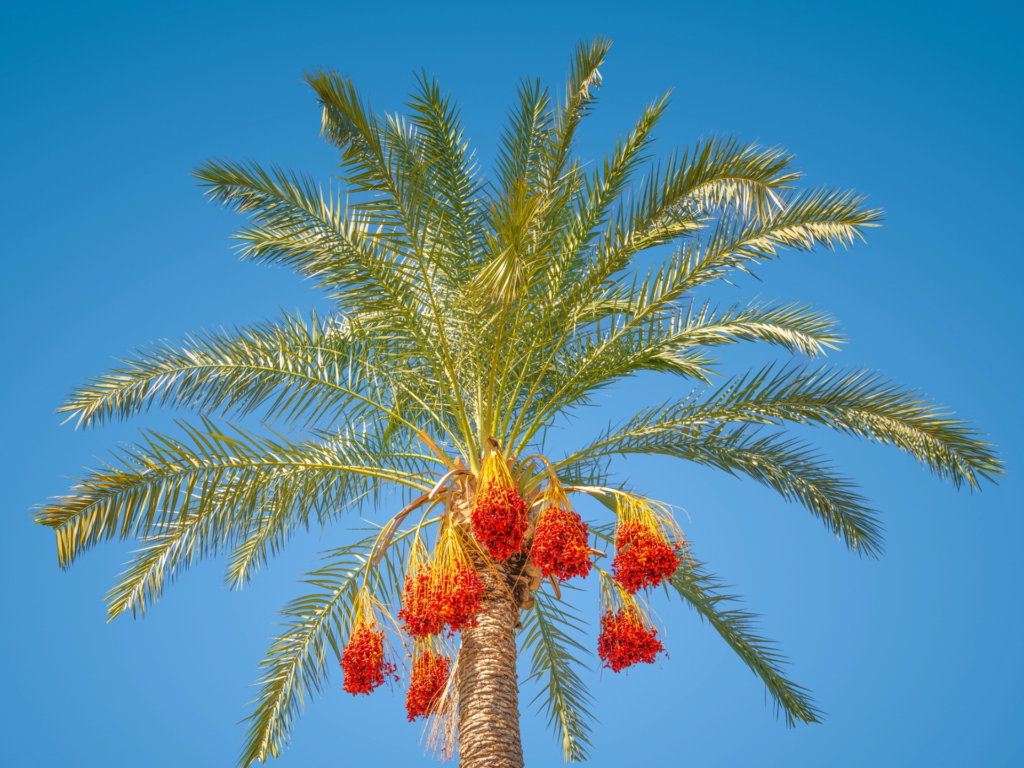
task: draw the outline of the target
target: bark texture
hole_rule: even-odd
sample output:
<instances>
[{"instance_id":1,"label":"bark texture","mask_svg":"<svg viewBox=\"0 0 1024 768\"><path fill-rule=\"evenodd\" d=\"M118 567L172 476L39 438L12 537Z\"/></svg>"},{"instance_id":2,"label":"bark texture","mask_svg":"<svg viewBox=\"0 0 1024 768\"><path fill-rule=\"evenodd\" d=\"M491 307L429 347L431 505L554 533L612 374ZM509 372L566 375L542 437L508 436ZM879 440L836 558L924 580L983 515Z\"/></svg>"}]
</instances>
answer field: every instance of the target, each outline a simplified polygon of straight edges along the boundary
<instances>
[{"instance_id":1,"label":"bark texture","mask_svg":"<svg viewBox=\"0 0 1024 768\"><path fill-rule=\"evenodd\" d=\"M509 565L497 564L492 568L482 567L478 572L486 588L485 600L475 628L463 630L458 666L458 694L459 768L523 768L523 760L519 725L516 634L519 610L510 592Z\"/></svg>"}]
</instances>

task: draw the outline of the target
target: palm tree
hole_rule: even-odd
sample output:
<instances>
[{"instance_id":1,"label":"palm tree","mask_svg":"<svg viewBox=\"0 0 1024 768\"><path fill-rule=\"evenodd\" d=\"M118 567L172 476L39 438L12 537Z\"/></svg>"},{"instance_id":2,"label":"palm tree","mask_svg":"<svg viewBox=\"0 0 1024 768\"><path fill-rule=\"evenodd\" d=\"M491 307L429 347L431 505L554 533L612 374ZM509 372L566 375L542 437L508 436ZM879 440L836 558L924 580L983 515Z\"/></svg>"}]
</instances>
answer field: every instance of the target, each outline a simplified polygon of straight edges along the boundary
<instances>
[{"instance_id":1,"label":"palm tree","mask_svg":"<svg viewBox=\"0 0 1024 768\"><path fill-rule=\"evenodd\" d=\"M655 659L663 648L647 605L662 582L706 619L761 679L788 724L817 722L820 715L807 691L785 678L782 659L690 550L670 508L613 479L611 459L632 454L668 455L752 478L812 512L853 551L876 558L883 545L877 518L854 484L784 428L793 424L819 426L895 446L955 485L975 488L1003 472L993 450L965 423L878 375L808 362L843 342L830 315L798 304L751 303L722 310L694 297L698 290L776 258L785 249L848 246L882 218L853 193L824 189L796 191L790 155L717 137L658 161L652 159L653 132L668 106L667 96L650 104L601 164L588 168L573 153L578 126L594 105L609 41L599 38L577 47L562 100L531 80L522 82L489 180L477 172L454 105L431 77L420 75L405 116L374 114L349 79L321 69L305 76L323 109L322 133L340 152L343 189L323 188L306 176L253 163L208 162L194 172L212 199L251 217L238 236L245 259L289 266L328 291L335 309L157 345L74 390L60 410L86 428L135 415L155 404L194 411L198 418L173 436L150 432L37 512L37 521L54 528L62 568L102 540L133 537L144 543L107 597L109 616L144 613L179 572L205 556L227 554L227 582L239 588L298 532L368 505L397 512L364 539L335 549L306 579L311 592L284 607L285 627L266 657L239 765L277 757L306 698L325 687L330 656L343 663L345 690L366 693L393 678L411 679L407 715L424 718L442 754L457 747L463 766L521 766L517 656L541 686L540 701L569 761L587 757L590 696L577 668L579 616L562 593L562 581L594 574L600 596L600 658L612 670ZM643 410L560 459L545 456L545 430L604 388L646 370L697 382L692 396ZM712 346L762 341L800 357L712 385ZM608 517L587 527L570 503L584 494L604 503ZM638 254L672 243L677 249L652 270L637 267ZM256 415L260 427L229 426L223 419Z\"/></svg>"}]
</instances>

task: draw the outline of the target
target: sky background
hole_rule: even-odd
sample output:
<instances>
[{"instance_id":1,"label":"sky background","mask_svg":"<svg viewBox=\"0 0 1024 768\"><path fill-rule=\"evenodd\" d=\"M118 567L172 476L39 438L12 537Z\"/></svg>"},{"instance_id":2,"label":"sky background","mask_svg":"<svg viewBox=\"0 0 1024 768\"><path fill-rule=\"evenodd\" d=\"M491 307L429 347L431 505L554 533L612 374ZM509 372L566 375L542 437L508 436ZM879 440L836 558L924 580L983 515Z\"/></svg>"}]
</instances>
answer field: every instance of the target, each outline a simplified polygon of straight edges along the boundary
<instances>
[{"instance_id":1,"label":"sky background","mask_svg":"<svg viewBox=\"0 0 1024 768\"><path fill-rule=\"evenodd\" d=\"M811 184L857 189L886 211L886 224L849 252L789 255L714 297L728 303L755 298L807 302L835 313L851 340L830 362L880 371L927 394L992 435L1010 469L1000 486L959 493L893 450L815 431L812 436L881 509L888 539L885 558L869 562L849 553L809 514L758 485L667 461L630 461L620 471L650 495L685 508L693 552L740 595L792 662L789 671L829 715L823 724L789 730L774 719L762 685L709 627L677 602L659 606L671 659L621 675L586 671L597 719L590 765L788 766L1014 766L1024 764L1021 474L1022 450L1020 317L1022 172L1021 12L1017 3L522 3L501 5L426 3L8 3L0 9L2 296L3 508L0 517L0 661L5 689L0 704L5 766L233 766L276 610L303 589L297 582L320 551L351 539L356 517L300 538L247 589L233 593L222 586L222 562L208 562L185 574L143 621L124 617L106 625L103 598L133 546L121 541L98 547L66 573L58 570L52 532L30 524L31 507L68 489L67 479L146 427L174 430L171 414L156 413L94 432L76 431L53 413L71 387L145 343L325 305L321 294L287 271L239 263L228 237L244 220L206 202L188 172L207 158L258 159L330 178L336 155L318 136L319 114L301 72L322 64L350 74L378 110L399 110L419 68L436 75L463 107L464 124L485 170L519 78L530 75L560 89L574 43L599 32L614 38L597 112L585 124L579 154L597 161L648 101L673 88L671 111L659 129L662 153L716 133L788 148ZM308 707L279 766L426 765L418 726L406 724L401 692L351 698L336 672L332 689ZM644 377L607 392L554 442L583 441L637 404L686 394L687 384ZM525 688L520 702L527 765L558 765L561 753ZM745 346L726 355L725 373L737 373L779 355ZM593 625L598 604L588 587L578 605Z\"/></svg>"}]
</instances>

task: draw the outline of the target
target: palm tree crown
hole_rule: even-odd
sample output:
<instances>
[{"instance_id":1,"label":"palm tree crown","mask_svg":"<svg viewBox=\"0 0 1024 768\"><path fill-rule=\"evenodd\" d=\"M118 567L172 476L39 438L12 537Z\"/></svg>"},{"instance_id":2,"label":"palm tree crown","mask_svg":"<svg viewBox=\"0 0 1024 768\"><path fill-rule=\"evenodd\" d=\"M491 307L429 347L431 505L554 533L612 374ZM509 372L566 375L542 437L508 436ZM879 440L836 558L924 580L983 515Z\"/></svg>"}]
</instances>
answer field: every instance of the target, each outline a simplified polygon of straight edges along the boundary
<instances>
[{"instance_id":1,"label":"palm tree crown","mask_svg":"<svg viewBox=\"0 0 1024 768\"><path fill-rule=\"evenodd\" d=\"M752 303L723 310L697 298L699 290L777 257L783 249L848 246L882 218L851 192L800 189L788 154L718 137L658 160L652 156L653 133L669 100L652 102L602 162L588 168L573 151L578 126L594 105L609 41L598 38L576 49L563 99L553 100L539 83L523 81L488 180L475 167L456 108L431 77L420 76L404 116L374 114L349 80L329 70L306 75L323 110L322 133L340 152L344 189L324 188L305 176L252 163L209 161L194 172L212 199L251 217L237 236L246 259L289 266L327 290L335 304L331 314L290 317L143 349L130 361L74 390L61 410L88 427L131 416L155 404L195 411L200 422L181 424L179 436L150 433L37 512L37 521L54 528L62 567L102 539L136 537L145 543L108 596L108 616L144 612L176 574L203 556L227 554L227 582L240 587L299 530L330 522L362 504L396 507L377 533L333 551L306 579L312 591L284 608L286 627L268 652L240 763L277 756L305 700L326 683L329 651L345 666L346 691L367 692L395 674L396 643L413 649L409 716L427 715L441 749L452 750L457 726L462 761L474 765L475 667L467 642L487 655L490 607L509 594L508 631L543 689L539 700L570 761L587 756L589 695L576 667L575 615L562 599L560 581L594 572L601 596L601 657L612 670L654 658L661 649L645 597L663 580L704 617L760 678L788 723L818 721L819 713L806 691L784 677L781 658L692 553L669 508L613 481L611 460L629 454L663 454L751 477L806 508L857 553L877 557L883 543L876 516L854 484L784 428L790 424L822 426L898 447L956 486L976 487L1001 473L1001 464L978 433L910 391L866 372L788 364L769 366L713 387L711 347L761 341L811 359L843 342L830 315L799 304ZM648 408L563 457L545 457L545 429L602 389L645 370L697 381L697 395ZM586 527L570 500L582 492L605 503L609 518ZM466 579L459 605L432 596L438 574ZM677 250L649 272L635 266L638 253L672 243ZM250 414L266 425L254 432L219 420Z\"/></svg>"}]
</instances>

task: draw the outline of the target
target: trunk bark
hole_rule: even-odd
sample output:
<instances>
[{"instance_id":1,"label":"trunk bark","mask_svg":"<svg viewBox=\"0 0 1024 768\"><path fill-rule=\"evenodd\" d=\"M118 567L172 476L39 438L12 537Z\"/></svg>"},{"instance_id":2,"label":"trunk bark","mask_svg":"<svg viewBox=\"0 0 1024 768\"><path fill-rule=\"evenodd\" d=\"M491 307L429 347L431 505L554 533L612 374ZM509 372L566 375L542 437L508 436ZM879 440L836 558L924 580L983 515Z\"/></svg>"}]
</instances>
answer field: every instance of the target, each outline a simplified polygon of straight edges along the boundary
<instances>
[{"instance_id":1,"label":"trunk bark","mask_svg":"<svg viewBox=\"0 0 1024 768\"><path fill-rule=\"evenodd\" d=\"M519 725L516 632L519 610L507 584L509 565L495 564L492 569L485 566L477 571L487 590L477 627L463 631L458 666L458 743L460 768L523 768L523 760Z\"/></svg>"}]
</instances>

